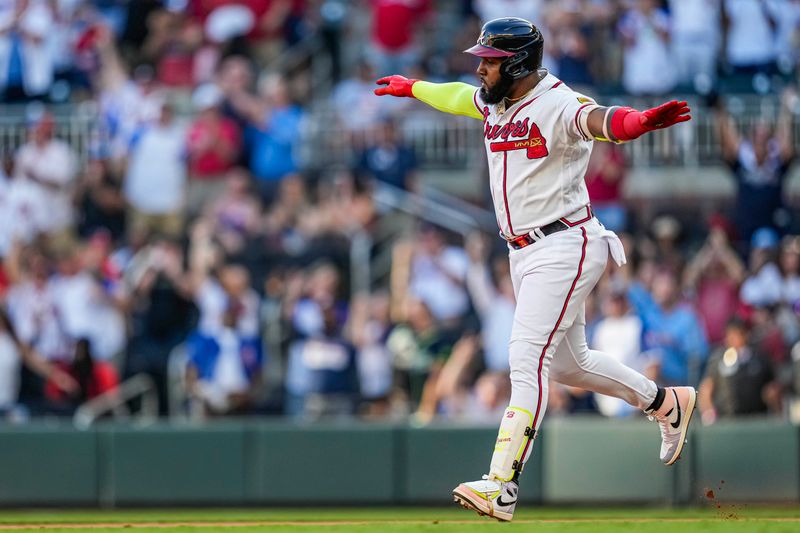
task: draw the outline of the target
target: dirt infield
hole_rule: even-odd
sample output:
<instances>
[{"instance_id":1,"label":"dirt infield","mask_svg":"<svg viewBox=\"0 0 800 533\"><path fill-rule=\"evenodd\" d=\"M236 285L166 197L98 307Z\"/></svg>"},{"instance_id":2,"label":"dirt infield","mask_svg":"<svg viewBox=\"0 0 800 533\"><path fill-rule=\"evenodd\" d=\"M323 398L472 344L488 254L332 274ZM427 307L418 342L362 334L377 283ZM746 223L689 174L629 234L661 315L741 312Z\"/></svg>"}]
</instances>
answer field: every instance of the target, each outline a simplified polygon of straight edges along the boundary
<instances>
[{"instance_id":1,"label":"dirt infield","mask_svg":"<svg viewBox=\"0 0 800 533\"><path fill-rule=\"evenodd\" d=\"M473 525L483 523L495 523L490 520L443 520L439 521L423 520L368 520L336 521L301 521L272 521L188 522L122 522L100 523L52 523L0 524L0 531L71 529L144 529L155 528L166 529L191 527L200 528L273 527L321 527L344 526L417 525L443 524L452 525ZM708 522L710 519L698 518L604 518L600 519L582 518L572 519L543 519L515 520L513 524L583 524L598 522L605 524L624 523L656 523L660 522L681 523L695 523ZM774 518L759 518L755 521L785 523L800 523L800 518L778 517ZM751 519L736 519L736 521L747 522Z\"/></svg>"}]
</instances>

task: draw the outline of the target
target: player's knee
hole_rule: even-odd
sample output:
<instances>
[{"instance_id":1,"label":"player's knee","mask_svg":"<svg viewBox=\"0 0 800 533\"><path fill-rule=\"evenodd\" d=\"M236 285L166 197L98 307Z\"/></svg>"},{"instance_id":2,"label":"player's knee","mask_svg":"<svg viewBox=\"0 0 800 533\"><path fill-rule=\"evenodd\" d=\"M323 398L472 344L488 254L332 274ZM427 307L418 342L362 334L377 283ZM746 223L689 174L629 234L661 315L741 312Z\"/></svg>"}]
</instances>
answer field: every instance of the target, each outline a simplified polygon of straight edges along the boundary
<instances>
[{"instance_id":1,"label":"player's knee","mask_svg":"<svg viewBox=\"0 0 800 533\"><path fill-rule=\"evenodd\" d=\"M547 373L549 366L549 360L552 354L544 353L544 345L526 340L516 339L509 342L509 355L510 375L512 383L530 383L538 379L538 375L540 371Z\"/></svg>"}]
</instances>

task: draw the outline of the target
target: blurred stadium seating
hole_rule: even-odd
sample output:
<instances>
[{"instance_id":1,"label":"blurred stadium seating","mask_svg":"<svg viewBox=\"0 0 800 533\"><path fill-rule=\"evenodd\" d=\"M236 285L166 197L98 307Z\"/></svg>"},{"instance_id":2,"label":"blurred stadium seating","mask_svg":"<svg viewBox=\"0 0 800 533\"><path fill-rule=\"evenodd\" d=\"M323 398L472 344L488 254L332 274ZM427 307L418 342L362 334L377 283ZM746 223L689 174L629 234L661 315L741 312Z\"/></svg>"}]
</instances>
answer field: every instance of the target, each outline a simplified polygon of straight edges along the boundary
<instances>
[{"instance_id":1,"label":"blurred stadium seating","mask_svg":"<svg viewBox=\"0 0 800 533\"><path fill-rule=\"evenodd\" d=\"M503 301L503 254L487 192L481 129L468 119L439 114L414 101L383 101L371 95L375 77L392 71L436 81L473 81L474 62L460 52L475 40L482 18L508 7L501 1L416 0L399 4L382 0L160 1L137 2L33 0L0 4L0 45L9 51L0 112L0 295L4 309L0 327L0 412L19 425L41 417L71 417L85 426L102 417L155 416L200 420L244 416L434 423L445 421L494 424L509 393L503 365L503 326L486 318L475 305L481 291ZM623 322L638 324L640 334L608 347L664 383L683 377L700 386L703 423L749 414L800 422L800 260L797 171L791 166L800 133L800 102L796 90L800 52L800 3L793 0L693 2L630 0L529 1L512 3L545 31L548 69L605 104L644 107L667 98L685 97L693 108L693 121L619 147L598 147L587 178L600 219L624 236L632 262L627 268L609 270L586 309L591 332L615 332ZM552 386L551 415L632 416L582 391ZM704 342L682 349L668 326L675 312L693 312ZM767 33L769 47L751 58L741 53L742 24ZM655 300L663 329L643 320L642 299ZM652 74L641 66L666 60L668 68ZM725 144L720 136L727 124L740 135ZM741 18L750 3L763 7L747 22ZM687 46L710 61L693 65ZM745 344L732 346L740 329ZM682 376L662 372L677 367Z\"/></svg>"}]
</instances>

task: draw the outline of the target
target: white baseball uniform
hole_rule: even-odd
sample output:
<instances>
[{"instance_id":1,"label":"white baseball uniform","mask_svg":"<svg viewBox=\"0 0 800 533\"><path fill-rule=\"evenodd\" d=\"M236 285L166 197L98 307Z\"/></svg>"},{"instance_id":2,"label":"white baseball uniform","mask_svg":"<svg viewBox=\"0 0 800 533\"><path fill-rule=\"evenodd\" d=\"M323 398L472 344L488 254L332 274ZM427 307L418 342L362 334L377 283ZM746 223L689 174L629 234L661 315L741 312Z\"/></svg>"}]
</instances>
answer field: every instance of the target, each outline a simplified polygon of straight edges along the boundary
<instances>
[{"instance_id":1,"label":"white baseball uniform","mask_svg":"<svg viewBox=\"0 0 800 533\"><path fill-rule=\"evenodd\" d=\"M533 427L538 429L546 408L549 376L559 382L620 398L644 410L653 402L657 391L655 383L603 353L588 349L585 336L584 301L605 270L609 249L618 263L625 262L620 240L592 216L584 178L592 147L592 140L581 117L595 106L592 100L571 90L554 76L547 74L526 96L506 108L503 104L484 104L477 89L472 100L484 119L484 134L490 172L490 184L498 225L507 239L529 234L537 241L520 249L510 248L511 272L517 303L509 350L512 390L510 405L528 410L533 414ZM558 220L564 221L571 228L545 236L537 229Z\"/></svg>"}]
</instances>

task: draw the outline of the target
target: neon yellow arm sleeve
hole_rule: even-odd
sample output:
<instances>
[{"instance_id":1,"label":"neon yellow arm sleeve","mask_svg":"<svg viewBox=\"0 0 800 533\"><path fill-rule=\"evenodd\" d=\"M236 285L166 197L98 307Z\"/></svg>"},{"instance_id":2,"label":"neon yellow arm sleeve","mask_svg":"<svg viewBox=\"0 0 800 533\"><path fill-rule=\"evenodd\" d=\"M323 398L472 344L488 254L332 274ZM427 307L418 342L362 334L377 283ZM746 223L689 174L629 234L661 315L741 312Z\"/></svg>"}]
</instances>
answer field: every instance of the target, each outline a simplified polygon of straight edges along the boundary
<instances>
[{"instance_id":1,"label":"neon yellow arm sleeve","mask_svg":"<svg viewBox=\"0 0 800 533\"><path fill-rule=\"evenodd\" d=\"M416 81L412 87L412 94L418 99L438 110L446 113L466 116L477 119L483 120L483 114L478 110L475 100L475 92L478 88L465 83L458 82L444 83L434 83L423 81Z\"/></svg>"}]
</instances>

